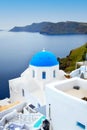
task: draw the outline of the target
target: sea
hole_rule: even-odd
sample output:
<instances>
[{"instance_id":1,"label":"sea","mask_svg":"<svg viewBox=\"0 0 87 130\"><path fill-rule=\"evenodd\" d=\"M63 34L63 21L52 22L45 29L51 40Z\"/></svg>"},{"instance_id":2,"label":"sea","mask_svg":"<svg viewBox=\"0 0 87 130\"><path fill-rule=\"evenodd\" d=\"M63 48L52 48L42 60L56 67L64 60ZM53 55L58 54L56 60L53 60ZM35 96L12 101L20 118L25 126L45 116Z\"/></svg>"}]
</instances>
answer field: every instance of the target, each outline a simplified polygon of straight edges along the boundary
<instances>
[{"instance_id":1,"label":"sea","mask_svg":"<svg viewBox=\"0 0 87 130\"><path fill-rule=\"evenodd\" d=\"M56 57L61 57L59 58L65 57L69 54L71 50L80 46L86 43L87 41L87 35L44 35L37 33L16 32L1 31L0 32L0 99L5 99L3 98L9 97L9 80L19 77L22 72L29 66L29 63L33 55L39 51L40 51L44 48L48 51L50 51L54 53Z\"/></svg>"}]
</instances>

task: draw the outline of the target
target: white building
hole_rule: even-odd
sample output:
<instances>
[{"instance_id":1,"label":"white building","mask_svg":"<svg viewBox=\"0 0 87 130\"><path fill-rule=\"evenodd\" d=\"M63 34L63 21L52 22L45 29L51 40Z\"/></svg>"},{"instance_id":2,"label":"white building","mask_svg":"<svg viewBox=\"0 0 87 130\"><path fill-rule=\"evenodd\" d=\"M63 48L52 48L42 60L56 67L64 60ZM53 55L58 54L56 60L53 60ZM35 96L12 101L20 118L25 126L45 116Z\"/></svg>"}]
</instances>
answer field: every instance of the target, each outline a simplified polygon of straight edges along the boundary
<instances>
[{"instance_id":1,"label":"white building","mask_svg":"<svg viewBox=\"0 0 87 130\"><path fill-rule=\"evenodd\" d=\"M46 85L46 108L47 116L51 123L51 126L53 130L87 130L87 81L83 79L79 78L70 78L72 79L65 80L61 82L57 82L49 84Z\"/></svg>"},{"instance_id":2,"label":"white building","mask_svg":"<svg viewBox=\"0 0 87 130\"><path fill-rule=\"evenodd\" d=\"M36 106L40 105L44 105L45 103L45 94L44 96L45 84L46 84L50 82L53 82L57 80L61 80L66 79L64 76L65 72L61 70L59 70L59 61L58 63L57 59L54 54L45 50L43 50L39 52L34 55L31 60L29 64L29 66L21 75L21 76L15 79L9 80L10 97L11 101L13 102L17 100L23 100L32 101L30 102Z\"/></svg>"},{"instance_id":3,"label":"white building","mask_svg":"<svg viewBox=\"0 0 87 130\"><path fill-rule=\"evenodd\" d=\"M85 65L86 64L82 64L80 67L80 68L73 70L70 74L71 77L79 77L85 79L87 79L87 64Z\"/></svg>"}]
</instances>

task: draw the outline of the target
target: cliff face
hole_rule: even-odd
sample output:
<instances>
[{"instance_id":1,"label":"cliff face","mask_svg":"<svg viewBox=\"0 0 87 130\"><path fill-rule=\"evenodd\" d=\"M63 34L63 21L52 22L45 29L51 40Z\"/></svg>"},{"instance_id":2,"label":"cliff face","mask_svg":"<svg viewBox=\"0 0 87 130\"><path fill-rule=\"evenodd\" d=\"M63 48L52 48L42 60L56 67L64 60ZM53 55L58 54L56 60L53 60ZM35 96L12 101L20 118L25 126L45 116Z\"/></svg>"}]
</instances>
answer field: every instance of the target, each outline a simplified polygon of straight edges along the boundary
<instances>
[{"instance_id":1,"label":"cliff face","mask_svg":"<svg viewBox=\"0 0 87 130\"><path fill-rule=\"evenodd\" d=\"M42 34L54 35L61 34L87 34L87 23L76 22L68 21L66 22L62 22L54 23L48 22L34 23L33 24L22 27L15 27L10 30L10 31L17 32L24 32L22 31L27 32L38 32Z\"/></svg>"},{"instance_id":2,"label":"cliff face","mask_svg":"<svg viewBox=\"0 0 87 130\"><path fill-rule=\"evenodd\" d=\"M46 28L46 25L50 23L47 22L43 22L39 23L33 23L33 24L22 27L15 27L10 30L10 31L15 32L40 32L45 26Z\"/></svg>"},{"instance_id":3,"label":"cliff face","mask_svg":"<svg viewBox=\"0 0 87 130\"><path fill-rule=\"evenodd\" d=\"M84 34L85 33L86 35L87 31L87 23L83 24L85 23L71 22L61 22L57 23L54 23L56 24L52 23L48 24L44 29L43 27L43 31L42 29L40 33L54 34L81 34L79 33Z\"/></svg>"},{"instance_id":4,"label":"cliff face","mask_svg":"<svg viewBox=\"0 0 87 130\"><path fill-rule=\"evenodd\" d=\"M87 51L87 43L82 46L73 50L71 50L69 55L65 58L60 58L62 59L58 58L58 59L60 63L60 69L62 69L67 72L70 72L75 69L76 62L83 61L85 60L85 58Z\"/></svg>"}]
</instances>

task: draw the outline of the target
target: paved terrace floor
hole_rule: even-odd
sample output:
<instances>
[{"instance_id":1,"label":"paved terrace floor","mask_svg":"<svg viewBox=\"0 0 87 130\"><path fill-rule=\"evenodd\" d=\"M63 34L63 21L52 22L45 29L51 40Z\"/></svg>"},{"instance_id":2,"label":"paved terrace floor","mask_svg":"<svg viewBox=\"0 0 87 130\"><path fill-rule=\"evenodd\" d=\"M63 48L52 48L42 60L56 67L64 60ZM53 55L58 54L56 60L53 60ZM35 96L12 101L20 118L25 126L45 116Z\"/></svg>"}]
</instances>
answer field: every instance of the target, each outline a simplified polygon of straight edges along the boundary
<instances>
[{"instance_id":1,"label":"paved terrace floor","mask_svg":"<svg viewBox=\"0 0 87 130\"><path fill-rule=\"evenodd\" d=\"M66 93L73 96L81 99L85 97L87 97L87 90L83 89L80 88L79 90L73 89L73 88L66 91L63 91Z\"/></svg>"}]
</instances>

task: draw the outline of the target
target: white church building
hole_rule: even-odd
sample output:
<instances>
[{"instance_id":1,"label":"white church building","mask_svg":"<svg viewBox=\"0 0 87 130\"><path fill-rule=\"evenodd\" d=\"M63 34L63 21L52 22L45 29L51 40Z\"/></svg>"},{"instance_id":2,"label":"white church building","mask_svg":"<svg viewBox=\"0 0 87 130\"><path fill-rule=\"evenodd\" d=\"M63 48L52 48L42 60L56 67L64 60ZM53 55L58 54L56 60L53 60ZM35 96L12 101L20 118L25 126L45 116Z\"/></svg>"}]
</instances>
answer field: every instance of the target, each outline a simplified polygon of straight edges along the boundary
<instances>
[{"instance_id":1,"label":"white church building","mask_svg":"<svg viewBox=\"0 0 87 130\"><path fill-rule=\"evenodd\" d=\"M29 65L27 69L20 75L20 77L13 79L9 80L9 86L10 94L10 98L12 102L20 100L25 100L30 102L36 106L44 105L45 103L45 94L44 96L45 88L45 84L49 83L66 79L64 75L65 73L65 72L59 69L59 62L57 60L56 56L51 52L47 51L44 49L41 51L36 53L32 58L29 63Z\"/></svg>"}]
</instances>

